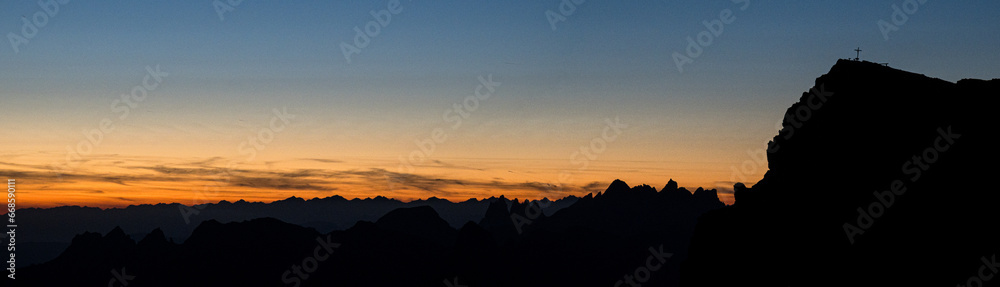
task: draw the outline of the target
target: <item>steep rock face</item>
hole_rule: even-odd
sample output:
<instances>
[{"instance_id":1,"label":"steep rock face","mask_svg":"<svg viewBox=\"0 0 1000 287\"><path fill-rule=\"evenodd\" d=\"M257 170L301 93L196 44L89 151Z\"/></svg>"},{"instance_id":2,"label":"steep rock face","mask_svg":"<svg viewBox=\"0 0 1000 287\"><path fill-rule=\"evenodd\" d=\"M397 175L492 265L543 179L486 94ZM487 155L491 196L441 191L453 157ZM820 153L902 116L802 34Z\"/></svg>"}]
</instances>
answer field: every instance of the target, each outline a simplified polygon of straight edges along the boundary
<instances>
[{"instance_id":1,"label":"steep rock face","mask_svg":"<svg viewBox=\"0 0 1000 287\"><path fill-rule=\"evenodd\" d=\"M952 83L867 62L841 60L788 110L780 133L767 145L769 169L763 179L751 188L736 186L736 204L701 217L690 250L690 258L684 265L684 285L697 286L781 284L828 285L906 285L949 286L963 282L977 270L980 257L995 254L1000 240L994 231L998 223L997 194L979 183L990 177L996 156L986 137L991 130L989 116L992 108L982 103L1000 94L1000 81L965 80Z\"/></svg>"}]
</instances>

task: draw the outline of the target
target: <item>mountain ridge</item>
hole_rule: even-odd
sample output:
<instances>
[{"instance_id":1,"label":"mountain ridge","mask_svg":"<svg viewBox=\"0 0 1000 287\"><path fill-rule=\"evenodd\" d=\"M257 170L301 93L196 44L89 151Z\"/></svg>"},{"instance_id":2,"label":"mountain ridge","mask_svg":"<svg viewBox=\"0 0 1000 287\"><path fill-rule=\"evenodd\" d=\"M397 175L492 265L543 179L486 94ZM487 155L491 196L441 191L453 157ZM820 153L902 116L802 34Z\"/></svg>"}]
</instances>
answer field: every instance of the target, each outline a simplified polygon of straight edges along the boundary
<instances>
[{"instance_id":1,"label":"mountain ridge","mask_svg":"<svg viewBox=\"0 0 1000 287\"><path fill-rule=\"evenodd\" d=\"M363 199L357 198L349 200L337 195L327 197L308 199L292 197L270 203L241 201L231 202L223 200L216 203L207 203L193 207L177 203L132 205L126 208L103 209L94 207L64 206L46 209L32 208L18 209L18 215L21 223L18 241L19 249L24 251L19 263L27 265L44 262L56 257L71 241L77 233L109 230L116 226L138 233L128 234L137 241L153 229L160 229L168 239L183 241L201 221L214 219L223 222L234 222L263 217L274 217L291 223L314 228L323 232L346 229L360 220L374 221L395 208L425 205L433 206L452 227L459 228L468 220L479 220L489 204L499 198L472 199L461 202L451 202L445 199L433 198L404 202L380 196ZM554 201L543 200L551 203L543 211L550 214L575 202L578 198L573 195Z\"/></svg>"},{"instance_id":2,"label":"mountain ridge","mask_svg":"<svg viewBox=\"0 0 1000 287\"><path fill-rule=\"evenodd\" d=\"M997 251L1000 237L984 226L996 226L998 196L977 184L990 176L997 157L989 139L992 108L981 103L1000 94L1000 80L961 80L954 83L865 61L840 60L787 110L780 131L766 146L769 171L749 189L741 183L734 187L735 204L705 214L698 223L685 267L684 286L764 285L790 281L823 286L863 285L908 285L947 286L965 282L980 257ZM728 246L724 251L715 246Z\"/></svg>"},{"instance_id":3,"label":"mountain ridge","mask_svg":"<svg viewBox=\"0 0 1000 287\"><path fill-rule=\"evenodd\" d=\"M451 227L430 205L394 209L374 222L361 220L349 228L325 233L272 218L263 218L225 223L214 220L203 220L183 243L166 242L161 229L154 230L137 244L118 225L104 236L89 232L80 234L69 248L54 260L25 268L22 278L40 278L41 284L60 284L68 282L100 282L105 279L97 269L127 269L139 285L167 286L180 284L237 282L243 286L271 286L295 277L278 276L288 265L305 260L295 257L305 254L319 242L337 248L324 264L333 271L312 273L298 279L309 285L335 283L346 285L365 283L387 286L418 282L421 286L438 286L442 279L458 276L479 286L497 286L497 282L522 282L523 278L495 279L508 274L522 274L539 282L555 282L573 274L572 269L554 274L544 267L554 260L559 264L587 268L603 264L600 258L581 260L566 256L579 251L580 247L603 251L605 258L616 258L646 249L649 244L668 245L673 251L687 248L670 241L665 233L655 234L640 233L608 236L607 226L583 224L578 220L564 220L558 215L533 217L536 228L528 229L522 234L511 234L506 241L498 242L492 232L471 220L458 229ZM576 211L567 216L610 217L622 202L648 202L655 199L661 203L637 207L641 213L654 214L653 209L679 208L684 203L704 201L709 209L724 205L718 199L690 197L687 201L670 203L659 193L644 184L593 198L579 207L569 206ZM537 201L509 200L509 207L501 197L491 203L492 214L485 214L479 222L488 222L489 216L502 215L498 219L513 223L513 215L528 216L529 209L540 208ZM637 222L636 229L653 230L667 222L683 219L658 217ZM613 281L615 274L595 273L570 282L582 284L600 278ZM67 270L101 253L105 259L80 270ZM400 271L401 276L387 277L372 273L387 268ZM692 229L700 210L684 217ZM246 268L261 258L269 259L268 264ZM629 186L617 180L608 190ZM623 270L632 265L623 261L614 265ZM551 242L577 242L566 246L553 246ZM692 231L673 228L669 235ZM171 274L187 274L185 278L171 277ZM665 275L658 282L670 282ZM534 263L517 264L525 259ZM197 262L190 267L183 262ZM674 263L669 269L677 271ZM233 281L233 276L244 276ZM391 255L392 261L383 261ZM70 274L61 277L54 274Z\"/></svg>"}]
</instances>

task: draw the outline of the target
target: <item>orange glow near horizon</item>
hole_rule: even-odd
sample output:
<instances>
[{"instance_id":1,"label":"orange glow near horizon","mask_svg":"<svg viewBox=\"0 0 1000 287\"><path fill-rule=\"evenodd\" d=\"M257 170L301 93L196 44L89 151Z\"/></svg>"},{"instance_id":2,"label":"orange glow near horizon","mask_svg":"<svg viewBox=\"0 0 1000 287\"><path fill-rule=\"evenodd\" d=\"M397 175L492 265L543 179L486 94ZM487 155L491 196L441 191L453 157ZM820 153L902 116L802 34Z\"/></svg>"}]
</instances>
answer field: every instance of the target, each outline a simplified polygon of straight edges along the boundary
<instances>
[{"instance_id":1,"label":"orange glow near horizon","mask_svg":"<svg viewBox=\"0 0 1000 287\"><path fill-rule=\"evenodd\" d=\"M585 169L574 168L562 160L443 159L415 167L412 173L397 172L398 162L383 158L360 158L340 160L296 160L242 163L211 158L202 161L156 158L136 158L128 161L114 156L96 157L75 168L64 170L62 176L40 165L19 164L18 172L7 172L16 180L18 208L48 208L60 206L82 206L106 208L121 208L131 205L169 203L191 205L229 201L272 202L294 196L307 199L328 197L338 195L348 199L384 196L406 202L434 197L460 202L471 198L482 199L502 195L511 199L557 199L572 195L579 196L603 191L614 179L621 179L633 186L646 183L660 190L670 178L692 191L700 186L709 189L718 188L721 201L732 205L732 196L712 179L729 178L729 174L715 171L708 166L693 164L668 168L653 162L627 162L595 161ZM0 163L0 169L12 168L9 163Z\"/></svg>"}]
</instances>

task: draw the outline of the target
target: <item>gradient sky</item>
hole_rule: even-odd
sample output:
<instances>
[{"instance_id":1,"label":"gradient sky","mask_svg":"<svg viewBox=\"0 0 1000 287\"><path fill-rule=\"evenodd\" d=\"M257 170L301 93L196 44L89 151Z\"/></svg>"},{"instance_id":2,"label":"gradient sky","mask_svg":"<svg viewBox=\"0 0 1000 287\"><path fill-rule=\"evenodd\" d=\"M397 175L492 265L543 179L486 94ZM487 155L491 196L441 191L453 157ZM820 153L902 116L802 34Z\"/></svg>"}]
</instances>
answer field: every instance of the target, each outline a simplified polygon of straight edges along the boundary
<instances>
[{"instance_id":1,"label":"gradient sky","mask_svg":"<svg viewBox=\"0 0 1000 287\"><path fill-rule=\"evenodd\" d=\"M757 182L766 170L766 163L754 159L776 133L784 111L840 58L853 58L859 45L864 59L947 80L1000 77L999 1L927 1L885 38L877 23L882 20L892 23L893 5L904 7L904 1L751 1L743 11L744 1L585 1L552 28L545 11L559 13L560 1L400 1L401 10L348 63L340 44L354 44L355 31L374 19L369 11L386 9L388 1L244 1L220 17L210 0L194 1L69 1L49 17L35 1L4 1L0 6L0 30L8 41L0 45L0 124L5 136L0 145L0 173L17 180L20 207L69 205L112 206L164 202L194 204L221 200L271 201L292 196L311 198L338 194L349 198L381 195L406 200L435 196L455 200L504 194L522 198L557 198L603 190L613 179L662 187L671 177L687 188L719 188L724 201L730 203L732 181ZM695 37L726 8L736 17L680 72L671 55L685 53L689 37ZM482 76L501 84L454 128L442 115L474 94ZM113 109L116 99L141 85L149 67L169 74L125 115ZM240 151L247 140L270 128L275 108L295 116L251 157ZM430 138L438 128L446 136L423 161L401 170L399 160L420 149L415 142ZM67 160L67 149L88 141L84 131L98 130L106 118L113 128L85 155ZM610 140L602 139L608 120L628 125ZM22 31L25 19L48 20L29 38ZM573 153L594 142L601 151L587 158ZM19 36L29 41L13 47L9 39Z\"/></svg>"}]
</instances>

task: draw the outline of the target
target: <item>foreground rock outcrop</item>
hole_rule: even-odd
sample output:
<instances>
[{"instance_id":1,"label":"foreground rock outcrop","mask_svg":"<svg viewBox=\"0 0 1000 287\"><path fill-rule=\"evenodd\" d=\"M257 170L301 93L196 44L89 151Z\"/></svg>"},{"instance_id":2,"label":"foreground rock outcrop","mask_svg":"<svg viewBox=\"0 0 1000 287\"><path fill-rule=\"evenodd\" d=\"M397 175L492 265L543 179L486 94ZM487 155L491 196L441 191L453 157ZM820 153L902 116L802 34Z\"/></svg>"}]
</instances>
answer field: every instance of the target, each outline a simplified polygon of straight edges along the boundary
<instances>
[{"instance_id":1,"label":"foreground rock outcrop","mask_svg":"<svg viewBox=\"0 0 1000 287\"><path fill-rule=\"evenodd\" d=\"M781 130L767 146L769 172L749 189L737 185L735 205L706 214L700 221L681 275L685 286L951 286L966 284L971 275L976 277L983 260L1000 251L1000 209L997 204L1000 197L986 182L995 176L996 148L989 135L996 130L990 99L1000 95L1000 81L964 80L953 83L871 63L841 60L788 110Z\"/></svg>"}]
</instances>

